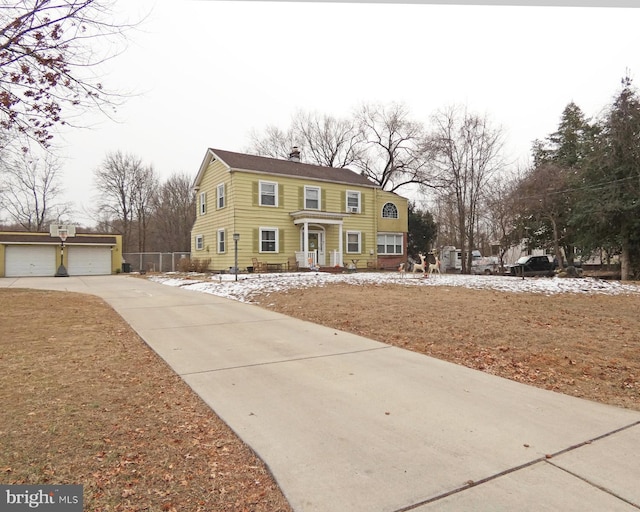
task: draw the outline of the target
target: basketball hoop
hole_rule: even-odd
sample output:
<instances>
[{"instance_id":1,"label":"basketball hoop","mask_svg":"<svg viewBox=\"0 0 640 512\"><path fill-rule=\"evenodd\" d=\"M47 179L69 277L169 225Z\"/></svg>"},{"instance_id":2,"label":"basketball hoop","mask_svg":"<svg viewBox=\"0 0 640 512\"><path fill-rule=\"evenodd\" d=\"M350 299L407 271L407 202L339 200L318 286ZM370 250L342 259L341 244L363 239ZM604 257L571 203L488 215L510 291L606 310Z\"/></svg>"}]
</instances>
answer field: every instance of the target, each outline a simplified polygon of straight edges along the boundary
<instances>
[{"instance_id":1,"label":"basketball hoop","mask_svg":"<svg viewBox=\"0 0 640 512\"><path fill-rule=\"evenodd\" d=\"M64 265L64 254L65 242L67 238L75 236L75 225L60 225L52 224L50 227L50 235L52 238L57 237L61 240L60 249L60 264L54 277L68 277L67 271Z\"/></svg>"},{"instance_id":2,"label":"basketball hoop","mask_svg":"<svg viewBox=\"0 0 640 512\"><path fill-rule=\"evenodd\" d=\"M50 227L50 237L58 237L64 241L68 238L74 237L76 234L76 228L74 225L66 224L51 224Z\"/></svg>"}]
</instances>

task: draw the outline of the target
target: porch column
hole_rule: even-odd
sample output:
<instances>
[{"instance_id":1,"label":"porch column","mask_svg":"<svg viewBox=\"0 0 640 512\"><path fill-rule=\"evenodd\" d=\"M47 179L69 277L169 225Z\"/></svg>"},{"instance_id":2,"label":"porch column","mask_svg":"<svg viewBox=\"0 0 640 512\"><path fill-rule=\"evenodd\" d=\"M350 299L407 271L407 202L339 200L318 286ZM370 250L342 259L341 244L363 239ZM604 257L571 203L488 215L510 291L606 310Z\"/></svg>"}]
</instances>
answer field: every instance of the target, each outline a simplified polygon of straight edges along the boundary
<instances>
[{"instance_id":1,"label":"porch column","mask_svg":"<svg viewBox=\"0 0 640 512\"><path fill-rule=\"evenodd\" d=\"M306 220L303 225L303 241L304 261L304 265L305 267L309 267L308 256L309 251L308 228L308 223Z\"/></svg>"},{"instance_id":2,"label":"porch column","mask_svg":"<svg viewBox=\"0 0 640 512\"><path fill-rule=\"evenodd\" d=\"M341 221L339 224L339 238L338 245L339 261L337 262L342 268L343 264L343 224Z\"/></svg>"}]
</instances>

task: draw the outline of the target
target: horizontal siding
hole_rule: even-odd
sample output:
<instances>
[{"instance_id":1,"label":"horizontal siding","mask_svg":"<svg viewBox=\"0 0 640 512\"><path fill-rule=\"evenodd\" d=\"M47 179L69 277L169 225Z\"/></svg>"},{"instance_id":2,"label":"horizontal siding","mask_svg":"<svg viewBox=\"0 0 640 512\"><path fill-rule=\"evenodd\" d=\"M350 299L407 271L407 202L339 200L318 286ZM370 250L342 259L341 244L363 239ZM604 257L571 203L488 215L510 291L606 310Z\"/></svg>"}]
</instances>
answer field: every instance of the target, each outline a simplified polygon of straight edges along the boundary
<instances>
[{"instance_id":1,"label":"horizontal siding","mask_svg":"<svg viewBox=\"0 0 640 512\"><path fill-rule=\"evenodd\" d=\"M225 195L230 198L230 174L227 167L217 160L213 160L209 165L201 180L199 189L196 193L196 218L191 233L191 249L192 257L200 259L213 259L216 254L217 229L230 225L233 215L232 207L228 203L225 208L218 210L216 206L216 188L221 183L225 183ZM206 193L206 211L205 215L200 215L200 196L202 192ZM196 249L195 241L196 235L204 235L204 249L200 251Z\"/></svg>"},{"instance_id":2,"label":"horizontal siding","mask_svg":"<svg viewBox=\"0 0 640 512\"><path fill-rule=\"evenodd\" d=\"M241 234L238 244L238 266L243 269L251 265L254 257L263 262L285 264L301 247L301 226L294 225L290 213L303 209L305 185L317 187L319 183L290 177L261 175L239 171L230 172L220 162L214 161L209 167L201 180L199 192L207 192L207 214L197 216L192 232L192 257L211 259L210 269L226 270L235 265L234 243L232 238L233 232ZM347 263L352 258L361 259L359 266L363 266L363 260L375 258L377 237L377 232L383 230L405 232L407 224L406 213L407 199L371 188L340 184L320 183L322 212L344 214L342 234L343 255ZM257 231L259 227L277 228L279 232L279 252L275 254L259 252ZM258 184L260 180L278 182L278 204L274 207L258 205ZM339 247L339 225L322 225L326 238L327 265L330 261L330 253ZM346 231L356 231L362 234L362 251L360 255L346 254ZM351 214L346 212L346 190L361 192L361 213ZM389 200L393 201L401 213L400 218L385 222L379 218L382 204ZM216 236L218 228L225 228L227 249L225 254L218 254L216 250ZM225 182L226 208L216 210L216 186ZM195 237L198 233L204 236L204 251L195 251Z\"/></svg>"},{"instance_id":3,"label":"horizontal siding","mask_svg":"<svg viewBox=\"0 0 640 512\"><path fill-rule=\"evenodd\" d=\"M408 200L405 198L393 193L385 191L377 191L376 198L376 213L379 217L378 226L378 232L408 232ZM382 207L388 202L395 204L398 209L399 214L398 219L392 219L382 218Z\"/></svg>"}]
</instances>

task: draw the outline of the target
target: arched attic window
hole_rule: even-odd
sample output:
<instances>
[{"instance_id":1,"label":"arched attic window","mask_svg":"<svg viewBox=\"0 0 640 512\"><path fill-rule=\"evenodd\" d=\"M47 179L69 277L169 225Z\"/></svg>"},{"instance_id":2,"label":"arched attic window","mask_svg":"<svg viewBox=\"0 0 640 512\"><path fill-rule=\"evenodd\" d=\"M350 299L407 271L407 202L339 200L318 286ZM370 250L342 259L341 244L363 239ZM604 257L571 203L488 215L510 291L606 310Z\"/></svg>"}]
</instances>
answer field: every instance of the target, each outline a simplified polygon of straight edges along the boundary
<instances>
[{"instance_id":1,"label":"arched attic window","mask_svg":"<svg viewBox=\"0 0 640 512\"><path fill-rule=\"evenodd\" d=\"M395 204L388 202L389 203L385 203L382 209L382 217L385 218L390 218L397 219L398 217L398 210Z\"/></svg>"}]
</instances>

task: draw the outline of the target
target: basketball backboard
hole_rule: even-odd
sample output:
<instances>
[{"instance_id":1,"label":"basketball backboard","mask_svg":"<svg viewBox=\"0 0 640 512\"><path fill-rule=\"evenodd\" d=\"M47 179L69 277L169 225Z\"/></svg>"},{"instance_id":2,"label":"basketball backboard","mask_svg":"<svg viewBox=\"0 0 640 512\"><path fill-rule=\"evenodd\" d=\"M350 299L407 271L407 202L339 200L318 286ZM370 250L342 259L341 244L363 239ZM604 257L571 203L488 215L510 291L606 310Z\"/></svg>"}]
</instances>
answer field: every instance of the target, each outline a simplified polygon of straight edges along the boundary
<instances>
[{"instance_id":1,"label":"basketball backboard","mask_svg":"<svg viewBox=\"0 0 640 512\"><path fill-rule=\"evenodd\" d=\"M75 225L55 224L50 224L50 237L59 237L64 240L68 237L74 237L76 234L76 229Z\"/></svg>"}]
</instances>

